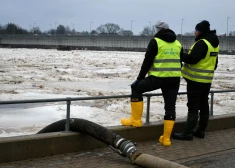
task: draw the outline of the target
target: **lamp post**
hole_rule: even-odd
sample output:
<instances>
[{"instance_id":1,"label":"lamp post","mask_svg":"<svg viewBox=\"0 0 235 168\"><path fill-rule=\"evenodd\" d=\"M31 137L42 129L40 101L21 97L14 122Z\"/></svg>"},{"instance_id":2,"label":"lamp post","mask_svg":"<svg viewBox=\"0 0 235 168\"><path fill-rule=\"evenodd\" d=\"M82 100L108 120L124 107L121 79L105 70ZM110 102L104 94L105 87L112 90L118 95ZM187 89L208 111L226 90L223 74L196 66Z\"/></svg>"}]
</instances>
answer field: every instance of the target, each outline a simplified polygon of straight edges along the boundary
<instances>
[{"instance_id":1,"label":"lamp post","mask_svg":"<svg viewBox=\"0 0 235 168\"><path fill-rule=\"evenodd\" d=\"M134 21L135 20L131 20L131 33L132 31L132 24Z\"/></svg>"},{"instance_id":2,"label":"lamp post","mask_svg":"<svg viewBox=\"0 0 235 168\"><path fill-rule=\"evenodd\" d=\"M226 40L227 46L227 50L229 50L229 45L228 40L227 40L229 35L228 30L228 21L231 17L228 16L227 19L227 29Z\"/></svg>"},{"instance_id":3,"label":"lamp post","mask_svg":"<svg viewBox=\"0 0 235 168\"><path fill-rule=\"evenodd\" d=\"M92 23L95 21L91 21L90 24L90 36L91 34L91 29Z\"/></svg>"},{"instance_id":4,"label":"lamp post","mask_svg":"<svg viewBox=\"0 0 235 168\"><path fill-rule=\"evenodd\" d=\"M33 33L35 34L35 29L36 25L35 27L36 23L33 23L33 27L32 25L33 29Z\"/></svg>"},{"instance_id":5,"label":"lamp post","mask_svg":"<svg viewBox=\"0 0 235 168\"><path fill-rule=\"evenodd\" d=\"M47 32L50 34L52 34L52 24L48 24L50 25L50 30Z\"/></svg>"},{"instance_id":6,"label":"lamp post","mask_svg":"<svg viewBox=\"0 0 235 168\"><path fill-rule=\"evenodd\" d=\"M57 22L55 22L55 37L56 35L56 26Z\"/></svg>"},{"instance_id":7,"label":"lamp post","mask_svg":"<svg viewBox=\"0 0 235 168\"><path fill-rule=\"evenodd\" d=\"M182 35L183 31L183 24L184 18L182 18L181 23L181 41L182 43L183 33Z\"/></svg>"},{"instance_id":8,"label":"lamp post","mask_svg":"<svg viewBox=\"0 0 235 168\"><path fill-rule=\"evenodd\" d=\"M73 31L74 29L74 23L70 23L73 25Z\"/></svg>"},{"instance_id":9,"label":"lamp post","mask_svg":"<svg viewBox=\"0 0 235 168\"><path fill-rule=\"evenodd\" d=\"M30 23L29 27L30 25L30 30L32 33L33 29L32 27L33 27Z\"/></svg>"},{"instance_id":10,"label":"lamp post","mask_svg":"<svg viewBox=\"0 0 235 168\"><path fill-rule=\"evenodd\" d=\"M73 32L74 34L74 23L71 23L73 26L72 34Z\"/></svg>"},{"instance_id":11,"label":"lamp post","mask_svg":"<svg viewBox=\"0 0 235 168\"><path fill-rule=\"evenodd\" d=\"M227 32L226 37L227 39L229 34L228 33L228 20L232 17L227 17Z\"/></svg>"},{"instance_id":12,"label":"lamp post","mask_svg":"<svg viewBox=\"0 0 235 168\"><path fill-rule=\"evenodd\" d=\"M183 23L184 19L182 17L181 26L181 35L182 37L183 29Z\"/></svg>"},{"instance_id":13,"label":"lamp post","mask_svg":"<svg viewBox=\"0 0 235 168\"><path fill-rule=\"evenodd\" d=\"M150 29L150 35L152 35L151 22L152 21L148 21L150 25L149 31Z\"/></svg>"}]
</instances>

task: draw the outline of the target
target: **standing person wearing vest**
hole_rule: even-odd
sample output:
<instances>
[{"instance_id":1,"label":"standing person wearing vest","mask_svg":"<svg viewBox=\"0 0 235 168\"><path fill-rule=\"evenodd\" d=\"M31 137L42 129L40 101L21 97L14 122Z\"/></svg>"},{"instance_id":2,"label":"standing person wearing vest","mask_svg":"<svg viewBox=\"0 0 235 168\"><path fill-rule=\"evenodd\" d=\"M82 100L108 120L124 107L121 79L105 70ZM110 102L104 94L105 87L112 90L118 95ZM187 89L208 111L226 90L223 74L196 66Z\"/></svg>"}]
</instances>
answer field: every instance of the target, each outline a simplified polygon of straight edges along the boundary
<instances>
[{"instance_id":1,"label":"standing person wearing vest","mask_svg":"<svg viewBox=\"0 0 235 168\"><path fill-rule=\"evenodd\" d=\"M161 88L165 104L164 128L164 132L159 141L165 146L170 146L171 144L170 138L176 116L175 105L179 88L181 72L181 66L180 55L183 51L181 44L176 40L176 36L174 32L170 30L168 24L159 20L156 25L157 32L154 37L149 43L142 66L136 81L131 85L132 92L131 97L131 114L130 118L126 119L126 118L121 119L121 124L126 126L141 127L142 125L142 121L141 119L143 111L143 100L142 93L155 90ZM145 77L148 72L148 77Z\"/></svg>"},{"instance_id":2,"label":"standing person wearing vest","mask_svg":"<svg viewBox=\"0 0 235 168\"><path fill-rule=\"evenodd\" d=\"M183 54L182 59L184 63L182 70L182 75L185 79L187 83L188 113L185 129L183 133L174 133L173 136L174 139L183 140L193 140L193 136L200 138L204 138L206 129L209 119L209 110L208 97L215 70L216 70L218 61L219 41L215 30L210 31L210 25L208 21L204 20L196 25L195 32L195 42L190 49L188 54ZM195 132L194 130L198 121L199 116L199 125Z\"/></svg>"}]
</instances>

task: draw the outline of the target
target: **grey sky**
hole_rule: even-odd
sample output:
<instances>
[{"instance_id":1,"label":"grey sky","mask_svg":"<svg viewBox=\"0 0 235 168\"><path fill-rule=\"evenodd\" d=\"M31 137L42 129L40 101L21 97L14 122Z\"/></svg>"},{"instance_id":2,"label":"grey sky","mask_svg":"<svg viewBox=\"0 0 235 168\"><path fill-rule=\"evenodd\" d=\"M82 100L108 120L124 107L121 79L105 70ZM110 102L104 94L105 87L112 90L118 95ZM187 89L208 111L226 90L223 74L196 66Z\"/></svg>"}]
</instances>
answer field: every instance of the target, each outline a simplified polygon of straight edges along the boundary
<instances>
[{"instance_id":1,"label":"grey sky","mask_svg":"<svg viewBox=\"0 0 235 168\"><path fill-rule=\"evenodd\" d=\"M231 17L229 20L229 30L235 30L235 0L175 0L1 0L0 13L1 18L0 23L2 26L10 22L15 23L24 28L30 29L30 25L39 26L42 31L55 27L55 22L57 26L60 24L67 26L73 27L72 22L76 31L90 31L90 28L95 29L102 24L109 23L114 23L119 24L122 29L131 30L131 20L135 20L132 23L132 29L135 34L139 34L143 29L144 26L150 26L149 20L153 26L158 20L162 20L168 23L171 29L175 31L177 34L181 32L181 24L182 18L184 18L183 25L183 33L193 31L197 23L201 20L208 20L211 25L211 29L216 29L219 34L227 32L227 16ZM91 21L94 21L91 25Z\"/></svg>"}]
</instances>

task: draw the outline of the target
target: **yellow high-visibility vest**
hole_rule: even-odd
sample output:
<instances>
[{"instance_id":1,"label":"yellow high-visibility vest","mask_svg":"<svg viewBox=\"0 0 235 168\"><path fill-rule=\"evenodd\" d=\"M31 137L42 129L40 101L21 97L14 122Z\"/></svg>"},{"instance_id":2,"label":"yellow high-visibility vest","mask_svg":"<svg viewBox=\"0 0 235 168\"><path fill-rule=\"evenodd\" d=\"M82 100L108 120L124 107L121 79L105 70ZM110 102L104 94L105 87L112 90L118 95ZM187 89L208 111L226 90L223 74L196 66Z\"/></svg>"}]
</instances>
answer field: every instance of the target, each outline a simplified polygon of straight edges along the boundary
<instances>
[{"instance_id":1,"label":"yellow high-visibility vest","mask_svg":"<svg viewBox=\"0 0 235 168\"><path fill-rule=\"evenodd\" d=\"M207 83L212 83L212 82L214 75L214 70L219 51L219 46L215 48L206 40L205 39L201 39L207 44L208 48L208 50L205 58L201 60L196 64L188 64L184 63L182 70L182 76L188 79L196 82ZM189 55L194 46L198 41L192 45L192 46L189 51Z\"/></svg>"},{"instance_id":2,"label":"yellow high-visibility vest","mask_svg":"<svg viewBox=\"0 0 235 168\"><path fill-rule=\"evenodd\" d=\"M151 74L152 76L161 77L180 77L181 75L181 71L180 54L182 47L179 41L178 40L174 40L176 41L172 43L166 42L158 38L155 38L156 41L158 46L158 53L155 57L154 62L148 73L149 77Z\"/></svg>"}]
</instances>

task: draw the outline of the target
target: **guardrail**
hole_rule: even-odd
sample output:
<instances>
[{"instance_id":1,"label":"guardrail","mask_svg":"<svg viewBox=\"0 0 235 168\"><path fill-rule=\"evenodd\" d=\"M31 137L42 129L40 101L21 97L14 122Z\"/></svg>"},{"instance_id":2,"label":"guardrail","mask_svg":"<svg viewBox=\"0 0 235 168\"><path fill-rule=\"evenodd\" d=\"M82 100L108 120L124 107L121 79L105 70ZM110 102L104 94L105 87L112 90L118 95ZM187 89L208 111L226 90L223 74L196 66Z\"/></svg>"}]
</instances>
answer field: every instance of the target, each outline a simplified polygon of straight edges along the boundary
<instances>
[{"instance_id":1,"label":"guardrail","mask_svg":"<svg viewBox=\"0 0 235 168\"><path fill-rule=\"evenodd\" d=\"M37 103L55 102L59 102L66 101L67 105L66 122L65 132L66 130L67 132L71 129L69 127L70 113L70 109L71 101L91 100L105 99L124 98L130 98L131 95L117 95L115 96L105 96L87 97L81 97L73 98L69 97L65 98L49 99L43 99L25 100L6 101L0 101L0 105L9 104L18 104ZM150 110L150 101L151 97L158 96L162 96L162 93L157 93L155 94L143 94L144 97L147 97L147 101L146 118L146 123L149 123L149 119L150 115L149 116ZM210 102L210 115L213 116L213 110L214 94L216 93L220 93L235 92L235 90L220 90L212 91L211 89L210 93L211 97ZM187 92L178 92L178 95L183 95L187 94Z\"/></svg>"}]
</instances>

